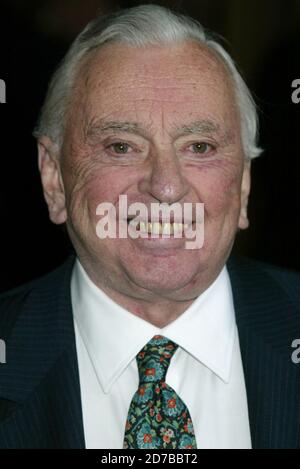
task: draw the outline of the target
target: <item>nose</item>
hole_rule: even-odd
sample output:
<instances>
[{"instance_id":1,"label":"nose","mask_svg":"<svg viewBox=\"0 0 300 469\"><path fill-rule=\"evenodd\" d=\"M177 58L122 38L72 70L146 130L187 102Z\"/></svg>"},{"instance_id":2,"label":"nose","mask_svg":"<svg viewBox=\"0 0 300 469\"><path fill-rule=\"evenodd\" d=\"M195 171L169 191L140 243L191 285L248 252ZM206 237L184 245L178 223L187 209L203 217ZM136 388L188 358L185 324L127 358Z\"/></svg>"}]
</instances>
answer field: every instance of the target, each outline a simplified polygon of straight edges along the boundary
<instances>
[{"instance_id":1,"label":"nose","mask_svg":"<svg viewBox=\"0 0 300 469\"><path fill-rule=\"evenodd\" d=\"M161 203L163 202L171 204L182 200L188 191L188 184L182 173L182 169L176 155L171 151L156 152L155 157L151 158L150 170L146 177L139 183L139 190L144 194L149 194Z\"/></svg>"}]
</instances>

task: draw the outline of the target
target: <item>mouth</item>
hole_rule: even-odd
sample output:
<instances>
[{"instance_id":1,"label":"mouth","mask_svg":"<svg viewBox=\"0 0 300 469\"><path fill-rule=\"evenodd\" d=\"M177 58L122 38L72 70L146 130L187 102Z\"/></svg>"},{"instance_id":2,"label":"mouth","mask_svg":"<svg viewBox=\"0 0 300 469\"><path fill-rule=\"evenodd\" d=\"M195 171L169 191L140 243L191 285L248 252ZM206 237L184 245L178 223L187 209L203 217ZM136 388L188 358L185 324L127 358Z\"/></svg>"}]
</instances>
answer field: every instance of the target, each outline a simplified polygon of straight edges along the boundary
<instances>
[{"instance_id":1,"label":"mouth","mask_svg":"<svg viewBox=\"0 0 300 469\"><path fill-rule=\"evenodd\" d=\"M167 222L146 222L140 221L138 227L141 234L160 235L168 236L181 235L188 229L189 226L190 225L176 222L171 223Z\"/></svg>"},{"instance_id":2,"label":"mouth","mask_svg":"<svg viewBox=\"0 0 300 469\"><path fill-rule=\"evenodd\" d=\"M194 245L197 240L197 222L192 220L187 223L182 223L177 220L173 221L158 220L152 221L145 219L128 218L127 220L128 238L132 239L135 246L145 251L151 252L151 255L164 257L169 256L174 256L178 255L178 250L186 249L188 250L197 248ZM190 242L194 246L190 247Z\"/></svg>"},{"instance_id":3,"label":"mouth","mask_svg":"<svg viewBox=\"0 0 300 469\"><path fill-rule=\"evenodd\" d=\"M184 233L194 227L194 222L185 223L179 222L173 221L175 222L155 221L151 222L143 220L140 220L134 225L131 226L144 237L152 238L152 236L156 238L160 237L164 238L177 237L184 237ZM128 227L132 219L132 218L127 220Z\"/></svg>"}]
</instances>

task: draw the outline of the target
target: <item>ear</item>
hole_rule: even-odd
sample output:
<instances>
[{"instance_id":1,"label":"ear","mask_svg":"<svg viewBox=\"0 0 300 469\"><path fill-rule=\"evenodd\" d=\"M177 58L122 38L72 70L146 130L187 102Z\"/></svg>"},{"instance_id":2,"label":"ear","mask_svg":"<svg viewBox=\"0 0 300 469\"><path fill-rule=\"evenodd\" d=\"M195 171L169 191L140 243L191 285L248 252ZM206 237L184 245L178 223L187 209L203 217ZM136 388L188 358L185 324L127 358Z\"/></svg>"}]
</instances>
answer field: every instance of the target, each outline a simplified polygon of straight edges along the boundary
<instances>
[{"instance_id":1,"label":"ear","mask_svg":"<svg viewBox=\"0 0 300 469\"><path fill-rule=\"evenodd\" d=\"M43 136L38 141L38 162L42 185L45 199L48 206L49 216L52 222L56 224L61 224L65 222L67 218L67 213L65 203L65 195L62 177L61 176L59 160L59 154L57 145L52 142L50 138Z\"/></svg>"},{"instance_id":2,"label":"ear","mask_svg":"<svg viewBox=\"0 0 300 469\"><path fill-rule=\"evenodd\" d=\"M249 161L245 161L241 185L241 205L238 226L240 229L244 229L248 228L249 224L247 213L248 200L250 191L251 183L251 165Z\"/></svg>"}]
</instances>

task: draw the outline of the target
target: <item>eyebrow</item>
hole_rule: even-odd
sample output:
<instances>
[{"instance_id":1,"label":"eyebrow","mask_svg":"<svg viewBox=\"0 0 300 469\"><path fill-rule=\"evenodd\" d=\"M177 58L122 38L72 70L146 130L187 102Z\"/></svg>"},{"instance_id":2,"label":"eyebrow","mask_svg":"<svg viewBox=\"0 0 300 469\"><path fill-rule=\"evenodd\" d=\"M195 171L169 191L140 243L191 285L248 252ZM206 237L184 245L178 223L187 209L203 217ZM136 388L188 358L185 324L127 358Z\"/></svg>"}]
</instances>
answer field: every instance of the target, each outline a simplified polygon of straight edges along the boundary
<instances>
[{"instance_id":1,"label":"eyebrow","mask_svg":"<svg viewBox=\"0 0 300 469\"><path fill-rule=\"evenodd\" d=\"M214 133L218 133L220 126L212 121L204 119L205 120L198 120L189 124L181 126L176 128L176 133L182 135L186 135L200 133L210 133L208 134Z\"/></svg>"},{"instance_id":2,"label":"eyebrow","mask_svg":"<svg viewBox=\"0 0 300 469\"><path fill-rule=\"evenodd\" d=\"M138 134L145 137L149 136L149 130L137 122L129 121L106 121L101 119L96 121L91 121L87 127L85 134L86 141L92 142L92 141L97 139L98 136L107 131L131 133L132 134ZM203 134L208 135L219 134L219 135L225 143L229 142L233 133L227 130L223 131L220 130L220 125L212 120L206 119L202 119L180 126L176 127L171 131L172 135L177 137L181 136L197 134Z\"/></svg>"},{"instance_id":3,"label":"eyebrow","mask_svg":"<svg viewBox=\"0 0 300 469\"><path fill-rule=\"evenodd\" d=\"M109 131L118 132L123 132L135 134L140 134L144 136L146 135L145 129L136 122L124 121L107 121L99 120L93 123L93 121L89 123L85 131L85 140L90 142L96 139L100 135L105 132Z\"/></svg>"}]
</instances>

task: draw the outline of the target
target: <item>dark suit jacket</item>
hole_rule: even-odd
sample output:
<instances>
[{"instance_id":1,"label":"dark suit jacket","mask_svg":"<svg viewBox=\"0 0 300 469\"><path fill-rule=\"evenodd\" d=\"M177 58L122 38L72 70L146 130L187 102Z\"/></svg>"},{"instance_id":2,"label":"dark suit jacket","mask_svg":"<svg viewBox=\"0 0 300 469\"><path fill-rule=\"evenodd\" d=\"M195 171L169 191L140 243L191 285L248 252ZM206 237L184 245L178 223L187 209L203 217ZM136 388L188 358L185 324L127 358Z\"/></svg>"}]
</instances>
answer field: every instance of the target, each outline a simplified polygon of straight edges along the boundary
<instances>
[{"instance_id":1,"label":"dark suit jacket","mask_svg":"<svg viewBox=\"0 0 300 469\"><path fill-rule=\"evenodd\" d=\"M74 261L72 256L58 269L44 277L0 296L0 338L6 340L6 364L0 364L0 448L85 448L78 370L70 292L70 278ZM228 263L233 292L247 392L252 442L253 448L300 448L300 365L294 364L291 359L293 339L300 338L300 275L251 261L231 259Z\"/></svg>"}]
</instances>

